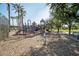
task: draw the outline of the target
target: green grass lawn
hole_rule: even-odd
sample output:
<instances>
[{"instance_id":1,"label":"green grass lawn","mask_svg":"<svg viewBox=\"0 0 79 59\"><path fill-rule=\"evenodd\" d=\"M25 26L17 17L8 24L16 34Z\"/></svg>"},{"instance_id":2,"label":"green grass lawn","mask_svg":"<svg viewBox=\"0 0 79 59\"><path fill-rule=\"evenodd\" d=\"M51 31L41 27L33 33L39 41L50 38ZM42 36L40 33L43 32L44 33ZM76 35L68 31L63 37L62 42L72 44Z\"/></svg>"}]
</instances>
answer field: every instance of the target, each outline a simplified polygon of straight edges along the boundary
<instances>
[{"instance_id":1,"label":"green grass lawn","mask_svg":"<svg viewBox=\"0 0 79 59\"><path fill-rule=\"evenodd\" d=\"M64 30L65 29L60 29L60 32L69 32L69 30L68 29ZM75 29L71 30L72 34L74 32L79 32L79 29ZM57 32L57 29L53 29L52 31Z\"/></svg>"}]
</instances>

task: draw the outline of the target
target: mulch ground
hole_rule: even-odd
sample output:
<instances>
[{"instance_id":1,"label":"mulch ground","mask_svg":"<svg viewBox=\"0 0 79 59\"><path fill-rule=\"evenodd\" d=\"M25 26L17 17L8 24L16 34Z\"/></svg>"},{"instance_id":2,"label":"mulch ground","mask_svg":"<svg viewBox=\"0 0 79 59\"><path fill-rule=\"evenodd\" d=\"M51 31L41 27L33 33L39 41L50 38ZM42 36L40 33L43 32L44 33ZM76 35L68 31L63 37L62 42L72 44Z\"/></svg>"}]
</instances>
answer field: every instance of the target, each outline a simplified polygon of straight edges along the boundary
<instances>
[{"instance_id":1,"label":"mulch ground","mask_svg":"<svg viewBox=\"0 0 79 59\"><path fill-rule=\"evenodd\" d=\"M9 56L28 56L26 55L35 56L79 56L79 42L71 39L70 40L67 36L69 35L60 35L60 36L56 34L50 34L47 38L47 43L48 44L44 45L44 37L41 35L36 35L32 37L27 38L29 37L26 37L26 35L23 35L11 36L4 41L0 41L0 55L4 56L8 55Z\"/></svg>"}]
</instances>

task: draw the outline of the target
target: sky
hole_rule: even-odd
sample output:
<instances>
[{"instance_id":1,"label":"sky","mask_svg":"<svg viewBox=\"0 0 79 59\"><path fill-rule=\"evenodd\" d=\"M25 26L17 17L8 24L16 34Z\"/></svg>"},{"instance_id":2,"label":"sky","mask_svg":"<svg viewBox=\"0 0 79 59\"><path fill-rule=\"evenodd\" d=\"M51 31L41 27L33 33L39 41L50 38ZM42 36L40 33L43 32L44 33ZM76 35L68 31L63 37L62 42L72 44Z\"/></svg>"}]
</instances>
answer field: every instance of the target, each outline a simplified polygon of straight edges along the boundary
<instances>
[{"instance_id":1,"label":"sky","mask_svg":"<svg viewBox=\"0 0 79 59\"><path fill-rule=\"evenodd\" d=\"M24 23L27 23L27 20L30 19L32 23L34 21L39 24L41 19L42 19L42 18L46 20L47 19L49 18L49 7L44 3L23 3L20 5L23 5L26 12L26 16L24 18ZM7 9L7 5L5 4L0 4L0 13L5 16L8 17ZM16 16L17 14L16 12L15 14L15 10L14 12L12 5L11 8L11 14L10 12L11 16ZM17 25L16 20L14 20L14 24ZM11 24L12 24L12 23L11 22Z\"/></svg>"}]
</instances>

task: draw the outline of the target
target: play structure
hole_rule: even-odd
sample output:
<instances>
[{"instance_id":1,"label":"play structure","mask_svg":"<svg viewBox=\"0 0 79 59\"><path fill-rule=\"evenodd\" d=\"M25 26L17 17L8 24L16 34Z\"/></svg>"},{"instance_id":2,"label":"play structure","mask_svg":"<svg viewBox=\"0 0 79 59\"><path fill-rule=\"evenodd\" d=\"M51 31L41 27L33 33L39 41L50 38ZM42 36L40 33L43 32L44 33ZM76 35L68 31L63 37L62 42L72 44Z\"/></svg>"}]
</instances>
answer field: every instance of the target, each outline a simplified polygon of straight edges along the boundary
<instances>
[{"instance_id":1,"label":"play structure","mask_svg":"<svg viewBox=\"0 0 79 59\"><path fill-rule=\"evenodd\" d=\"M27 24L25 23L24 25L22 19L19 23L19 27L18 25L19 29L16 33L16 35L29 35L33 34L34 35L39 29L39 27L35 25L31 24L31 20L27 20Z\"/></svg>"}]
</instances>

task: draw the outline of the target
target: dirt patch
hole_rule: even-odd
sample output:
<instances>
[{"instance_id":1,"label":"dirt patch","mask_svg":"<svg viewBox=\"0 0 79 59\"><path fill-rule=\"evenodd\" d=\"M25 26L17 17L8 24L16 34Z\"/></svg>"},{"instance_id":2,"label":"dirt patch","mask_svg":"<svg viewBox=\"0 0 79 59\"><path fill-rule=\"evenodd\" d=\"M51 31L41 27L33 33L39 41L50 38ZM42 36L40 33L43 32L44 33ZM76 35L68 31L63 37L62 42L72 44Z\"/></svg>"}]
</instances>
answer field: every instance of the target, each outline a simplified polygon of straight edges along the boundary
<instances>
[{"instance_id":1,"label":"dirt patch","mask_svg":"<svg viewBox=\"0 0 79 59\"><path fill-rule=\"evenodd\" d=\"M47 39L47 43L48 44L44 45L44 39L43 41L44 37L40 35L37 35L33 37L26 38L26 37L21 35L15 36L8 37L10 38L5 40L7 41L0 41L0 55L4 56L8 55L9 56L28 56L26 55L30 56L28 55L35 56L78 56L79 54L79 42L72 40L68 38L66 37L68 36L62 35L59 36L55 34L52 34L48 36Z\"/></svg>"},{"instance_id":2,"label":"dirt patch","mask_svg":"<svg viewBox=\"0 0 79 59\"><path fill-rule=\"evenodd\" d=\"M44 46L39 49L31 49L33 50L32 53L33 56L50 56L48 55L53 56L78 56L79 54L79 45L78 44L79 42L74 41L67 38L63 35L64 36L61 35L60 37L55 35L53 35L52 34L51 39L50 38L48 44ZM72 44L73 44L73 45L72 46Z\"/></svg>"},{"instance_id":3,"label":"dirt patch","mask_svg":"<svg viewBox=\"0 0 79 59\"><path fill-rule=\"evenodd\" d=\"M35 48L39 48L43 45L42 44L40 36L36 36L32 38L28 38L22 39L24 37L20 37L13 40L10 40L10 39L6 41L1 41L0 44L0 55L13 55L11 56L16 55L26 55L24 54L29 55L30 55L30 49L31 47ZM13 38L13 37L12 36L12 38ZM40 39L39 40L39 38L40 38Z\"/></svg>"}]
</instances>

